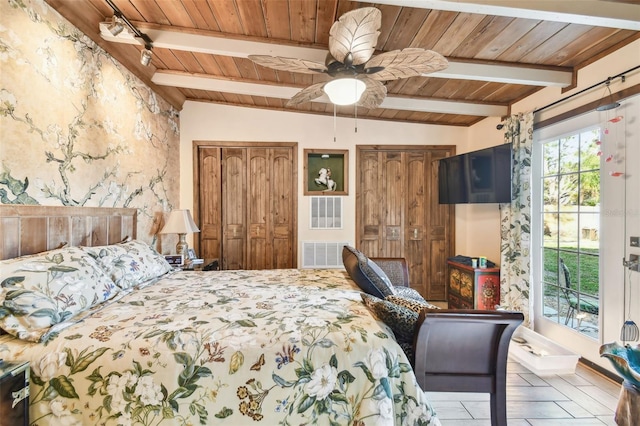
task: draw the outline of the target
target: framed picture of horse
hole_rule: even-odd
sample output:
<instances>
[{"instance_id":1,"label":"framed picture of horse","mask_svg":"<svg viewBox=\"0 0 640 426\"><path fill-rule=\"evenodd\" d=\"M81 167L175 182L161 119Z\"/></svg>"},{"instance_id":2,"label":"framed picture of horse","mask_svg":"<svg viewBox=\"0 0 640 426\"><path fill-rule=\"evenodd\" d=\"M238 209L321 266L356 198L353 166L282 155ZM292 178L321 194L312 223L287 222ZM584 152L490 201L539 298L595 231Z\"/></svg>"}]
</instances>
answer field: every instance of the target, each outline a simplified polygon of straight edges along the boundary
<instances>
[{"instance_id":1,"label":"framed picture of horse","mask_svg":"<svg viewBox=\"0 0 640 426\"><path fill-rule=\"evenodd\" d=\"M348 195L348 150L338 150L304 149L304 195Z\"/></svg>"}]
</instances>

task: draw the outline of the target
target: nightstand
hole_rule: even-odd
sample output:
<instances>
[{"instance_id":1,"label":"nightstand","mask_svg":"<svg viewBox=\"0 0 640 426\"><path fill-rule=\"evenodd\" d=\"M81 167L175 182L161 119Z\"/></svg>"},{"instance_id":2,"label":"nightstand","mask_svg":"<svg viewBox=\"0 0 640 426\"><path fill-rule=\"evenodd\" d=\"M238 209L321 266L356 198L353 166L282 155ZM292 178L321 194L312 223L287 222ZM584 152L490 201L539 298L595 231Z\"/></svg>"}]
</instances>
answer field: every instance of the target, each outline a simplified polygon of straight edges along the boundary
<instances>
[{"instance_id":1,"label":"nightstand","mask_svg":"<svg viewBox=\"0 0 640 426\"><path fill-rule=\"evenodd\" d=\"M0 418L0 425L8 425L17 426L22 425L27 426L29 423L29 362L4 362L0 361L0 412L2 415Z\"/></svg>"},{"instance_id":2,"label":"nightstand","mask_svg":"<svg viewBox=\"0 0 640 426\"><path fill-rule=\"evenodd\" d=\"M450 260L448 260L449 269L448 298L448 305L449 309L468 309L495 310L496 306L500 304L500 268L474 268L468 265Z\"/></svg>"}]
</instances>

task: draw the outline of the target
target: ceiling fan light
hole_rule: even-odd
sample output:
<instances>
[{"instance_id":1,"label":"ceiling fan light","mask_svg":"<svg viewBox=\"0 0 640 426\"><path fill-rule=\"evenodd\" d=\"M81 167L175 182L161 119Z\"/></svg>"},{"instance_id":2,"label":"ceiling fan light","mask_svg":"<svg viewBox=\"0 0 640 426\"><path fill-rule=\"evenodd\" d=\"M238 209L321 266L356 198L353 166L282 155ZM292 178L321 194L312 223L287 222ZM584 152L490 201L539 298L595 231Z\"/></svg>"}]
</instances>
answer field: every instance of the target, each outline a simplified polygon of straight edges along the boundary
<instances>
[{"instance_id":1,"label":"ceiling fan light","mask_svg":"<svg viewBox=\"0 0 640 426\"><path fill-rule=\"evenodd\" d=\"M337 105L349 105L357 103L362 95L366 88L366 84L361 80L353 78L340 78L331 81L326 84L323 89L329 98L331 102Z\"/></svg>"}]
</instances>

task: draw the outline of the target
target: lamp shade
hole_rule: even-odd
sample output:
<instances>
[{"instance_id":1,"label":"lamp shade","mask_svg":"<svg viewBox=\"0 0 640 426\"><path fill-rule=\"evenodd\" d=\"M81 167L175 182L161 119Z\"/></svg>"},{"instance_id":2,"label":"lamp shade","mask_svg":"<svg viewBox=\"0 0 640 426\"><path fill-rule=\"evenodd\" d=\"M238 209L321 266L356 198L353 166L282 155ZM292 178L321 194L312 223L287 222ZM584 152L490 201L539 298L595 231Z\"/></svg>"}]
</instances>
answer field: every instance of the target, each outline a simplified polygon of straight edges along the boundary
<instances>
[{"instance_id":1,"label":"lamp shade","mask_svg":"<svg viewBox=\"0 0 640 426\"><path fill-rule=\"evenodd\" d=\"M171 212L165 224L160 233L166 234L169 233L182 234L200 232L193 219L188 209L179 209L171 211Z\"/></svg>"},{"instance_id":2,"label":"lamp shade","mask_svg":"<svg viewBox=\"0 0 640 426\"><path fill-rule=\"evenodd\" d=\"M330 81L326 84L323 89L331 101L333 103L337 105L349 105L357 103L366 88L366 84L362 81L354 78L341 78Z\"/></svg>"}]
</instances>

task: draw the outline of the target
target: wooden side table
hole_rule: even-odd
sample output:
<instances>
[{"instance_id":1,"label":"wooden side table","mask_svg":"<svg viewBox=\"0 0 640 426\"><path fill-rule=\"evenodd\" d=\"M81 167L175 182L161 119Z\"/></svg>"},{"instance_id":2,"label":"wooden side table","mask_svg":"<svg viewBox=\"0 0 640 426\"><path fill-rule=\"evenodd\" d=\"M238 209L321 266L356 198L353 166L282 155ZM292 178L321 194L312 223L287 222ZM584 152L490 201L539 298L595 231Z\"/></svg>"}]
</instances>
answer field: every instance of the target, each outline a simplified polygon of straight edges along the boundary
<instances>
[{"instance_id":1,"label":"wooden side table","mask_svg":"<svg viewBox=\"0 0 640 426\"><path fill-rule=\"evenodd\" d=\"M496 306L500 304L500 268L474 268L468 265L450 260L448 260L449 269L448 290L448 307L451 309L468 309L495 310Z\"/></svg>"},{"instance_id":2,"label":"wooden side table","mask_svg":"<svg viewBox=\"0 0 640 426\"><path fill-rule=\"evenodd\" d=\"M10 426L29 425L29 362L4 362L0 361L0 414L0 426Z\"/></svg>"}]
</instances>

